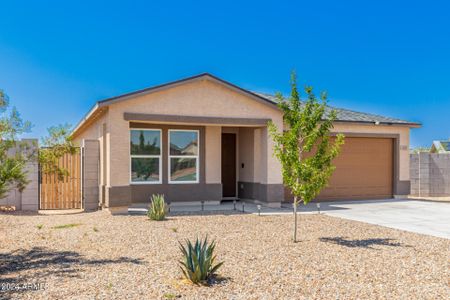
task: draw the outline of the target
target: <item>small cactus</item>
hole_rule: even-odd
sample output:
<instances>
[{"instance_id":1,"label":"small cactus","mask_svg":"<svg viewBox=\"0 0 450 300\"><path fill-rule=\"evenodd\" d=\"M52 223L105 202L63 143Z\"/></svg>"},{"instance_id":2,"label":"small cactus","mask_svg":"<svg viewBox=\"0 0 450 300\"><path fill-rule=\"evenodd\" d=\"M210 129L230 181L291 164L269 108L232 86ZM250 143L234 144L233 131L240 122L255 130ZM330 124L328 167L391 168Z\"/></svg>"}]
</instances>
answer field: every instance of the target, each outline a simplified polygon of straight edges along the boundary
<instances>
[{"instance_id":1,"label":"small cactus","mask_svg":"<svg viewBox=\"0 0 450 300\"><path fill-rule=\"evenodd\" d=\"M186 240L186 246L180 243L180 249L183 254L183 259L180 263L180 267L185 278L195 284L202 283L207 283L211 276L219 269L223 262L214 265L216 257L214 254L214 250L216 245L214 241L208 243L207 237L202 241L197 238L195 244L192 244L190 240Z\"/></svg>"}]
</instances>

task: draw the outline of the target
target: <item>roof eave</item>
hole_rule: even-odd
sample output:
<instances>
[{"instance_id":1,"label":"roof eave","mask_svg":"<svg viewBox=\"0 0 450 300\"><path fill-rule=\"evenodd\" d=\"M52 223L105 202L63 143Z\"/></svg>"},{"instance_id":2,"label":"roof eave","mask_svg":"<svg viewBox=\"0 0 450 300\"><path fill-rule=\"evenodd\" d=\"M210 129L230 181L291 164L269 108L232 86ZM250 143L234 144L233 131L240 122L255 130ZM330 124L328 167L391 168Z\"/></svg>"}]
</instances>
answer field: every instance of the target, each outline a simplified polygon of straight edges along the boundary
<instances>
[{"instance_id":1,"label":"roof eave","mask_svg":"<svg viewBox=\"0 0 450 300\"><path fill-rule=\"evenodd\" d=\"M373 121L353 120L335 120L334 124L335 123L352 123L356 124L375 125L394 126L405 126L413 128L419 128L423 125L421 123L409 122L379 122Z\"/></svg>"},{"instance_id":2,"label":"roof eave","mask_svg":"<svg viewBox=\"0 0 450 300\"><path fill-rule=\"evenodd\" d=\"M107 106L102 103L96 102L94 105L88 112L78 123L74 128L70 134L71 137L73 138L77 136L79 131L92 116L101 108Z\"/></svg>"}]
</instances>

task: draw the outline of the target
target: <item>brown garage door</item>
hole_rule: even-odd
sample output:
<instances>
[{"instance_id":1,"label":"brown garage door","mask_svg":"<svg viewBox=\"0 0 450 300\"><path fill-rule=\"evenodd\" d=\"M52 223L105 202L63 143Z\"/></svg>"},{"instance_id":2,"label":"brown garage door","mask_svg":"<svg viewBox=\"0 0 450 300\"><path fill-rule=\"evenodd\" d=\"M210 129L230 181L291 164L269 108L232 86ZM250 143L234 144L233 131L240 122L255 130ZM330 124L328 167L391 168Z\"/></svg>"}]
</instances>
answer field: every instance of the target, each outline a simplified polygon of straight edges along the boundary
<instances>
[{"instance_id":1,"label":"brown garage door","mask_svg":"<svg viewBox=\"0 0 450 300\"><path fill-rule=\"evenodd\" d=\"M368 199L376 199L391 198L393 194L393 139L385 138L368 138L346 137L344 145L338 158L334 160L336 169L330 180L328 187L323 190L317 199L322 200Z\"/></svg>"}]
</instances>

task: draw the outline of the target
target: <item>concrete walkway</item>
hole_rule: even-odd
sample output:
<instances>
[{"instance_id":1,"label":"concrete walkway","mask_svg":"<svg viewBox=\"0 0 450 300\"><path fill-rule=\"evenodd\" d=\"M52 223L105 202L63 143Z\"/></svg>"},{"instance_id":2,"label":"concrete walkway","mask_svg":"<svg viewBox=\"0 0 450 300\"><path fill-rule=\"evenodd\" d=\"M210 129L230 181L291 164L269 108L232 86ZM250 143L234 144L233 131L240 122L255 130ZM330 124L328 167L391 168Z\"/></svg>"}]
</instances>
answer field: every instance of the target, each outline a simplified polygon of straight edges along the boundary
<instances>
[{"instance_id":1,"label":"concrete walkway","mask_svg":"<svg viewBox=\"0 0 450 300\"><path fill-rule=\"evenodd\" d=\"M391 199L385 200L364 200L333 202L324 202L320 203L320 213L332 216L379 225L392 228L450 239L450 203L439 203L437 202ZM272 208L261 206L259 210L257 205L250 203L245 203L238 201L235 206L232 202L225 202L219 205L209 205L205 204L202 209L201 205L179 205L171 207L171 213L178 214L221 214L226 213L231 214L238 213L236 214L246 213L266 215L291 214L293 213L291 204L283 204L281 208ZM319 212L318 204L314 202L305 206L300 204L298 212L302 214L315 214ZM146 214L148 204L135 204L128 209L129 214Z\"/></svg>"}]
</instances>

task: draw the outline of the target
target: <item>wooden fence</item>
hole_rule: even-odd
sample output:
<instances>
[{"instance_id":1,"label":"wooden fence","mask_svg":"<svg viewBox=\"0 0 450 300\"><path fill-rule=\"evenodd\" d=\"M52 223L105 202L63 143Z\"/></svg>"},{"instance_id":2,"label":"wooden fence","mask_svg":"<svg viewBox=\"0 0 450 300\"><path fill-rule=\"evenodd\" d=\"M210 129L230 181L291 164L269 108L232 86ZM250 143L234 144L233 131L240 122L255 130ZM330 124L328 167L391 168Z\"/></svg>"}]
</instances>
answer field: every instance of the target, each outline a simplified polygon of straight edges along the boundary
<instances>
[{"instance_id":1,"label":"wooden fence","mask_svg":"<svg viewBox=\"0 0 450 300\"><path fill-rule=\"evenodd\" d=\"M59 179L57 174L44 174L40 171L40 209L80 209L81 207L82 192L81 183L81 148L76 154L67 154L60 159L59 166L68 170L69 174L62 179Z\"/></svg>"}]
</instances>

